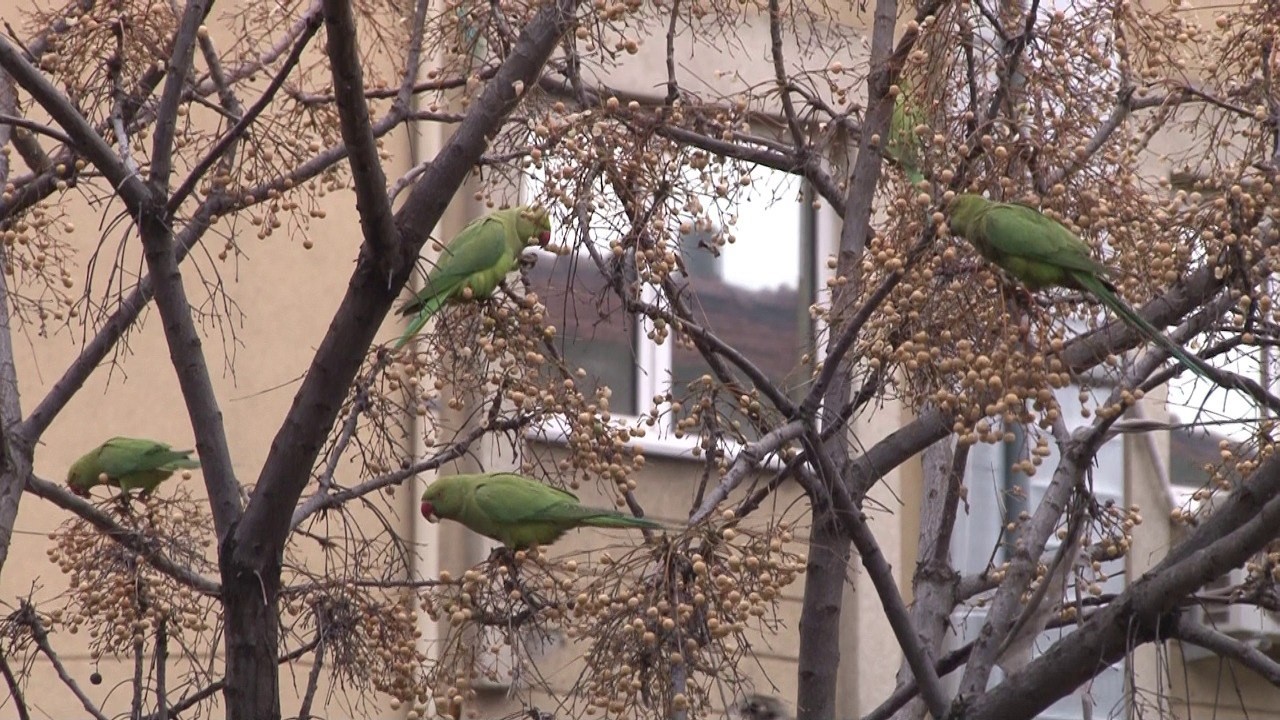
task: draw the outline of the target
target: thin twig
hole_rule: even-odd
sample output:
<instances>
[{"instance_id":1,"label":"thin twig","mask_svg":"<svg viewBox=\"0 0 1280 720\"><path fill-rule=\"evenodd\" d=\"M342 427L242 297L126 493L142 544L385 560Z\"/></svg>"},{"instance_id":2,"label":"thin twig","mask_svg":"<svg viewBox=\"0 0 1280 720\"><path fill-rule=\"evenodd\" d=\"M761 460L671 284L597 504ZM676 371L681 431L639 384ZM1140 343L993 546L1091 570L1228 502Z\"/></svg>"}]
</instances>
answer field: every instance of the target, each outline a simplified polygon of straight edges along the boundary
<instances>
[{"instance_id":1,"label":"thin twig","mask_svg":"<svg viewBox=\"0 0 1280 720\"><path fill-rule=\"evenodd\" d=\"M10 692L11 699L14 703L19 720L31 720L31 718L21 687L10 666L5 652L0 649L0 673L4 678Z\"/></svg>"},{"instance_id":2,"label":"thin twig","mask_svg":"<svg viewBox=\"0 0 1280 720\"><path fill-rule=\"evenodd\" d=\"M0 124L6 124L30 130L36 133L48 136L57 140L69 146L74 146L74 141L66 134L56 129L40 123L24 118L0 113Z\"/></svg>"},{"instance_id":3,"label":"thin twig","mask_svg":"<svg viewBox=\"0 0 1280 720\"><path fill-rule=\"evenodd\" d=\"M108 720L105 716L79 686L67 670L60 658L49 642L48 634L41 621L34 606L23 600L17 620L28 627L37 647L49 661L58 677L78 699L86 712L97 720Z\"/></svg>"},{"instance_id":4,"label":"thin twig","mask_svg":"<svg viewBox=\"0 0 1280 720\"><path fill-rule=\"evenodd\" d=\"M320 17L315 16L304 26L303 31L282 66L276 73L262 94L248 110L213 146L199 161L171 196L166 204L167 212L174 213L194 190L199 181L205 174L228 150L231 146L247 133L250 126L261 114L271 102L289 74L299 61L306 47L321 25Z\"/></svg>"},{"instance_id":5,"label":"thin twig","mask_svg":"<svg viewBox=\"0 0 1280 720\"><path fill-rule=\"evenodd\" d=\"M348 501L399 483L421 473L436 469L447 463L466 454L472 444L486 433L518 429L527 425L532 421L532 416L522 415L512 418L504 419L487 427L474 427L462 437L429 458L416 462L405 468L381 475L354 486L325 494L316 494L299 504L291 516L290 529L296 529L310 516L325 509L337 507Z\"/></svg>"},{"instance_id":6,"label":"thin twig","mask_svg":"<svg viewBox=\"0 0 1280 720\"><path fill-rule=\"evenodd\" d=\"M299 720L312 720L311 710L324 663L324 655L326 647L326 629L323 614L317 610L316 615L316 646L311 668L308 675L308 680L298 714Z\"/></svg>"}]
</instances>

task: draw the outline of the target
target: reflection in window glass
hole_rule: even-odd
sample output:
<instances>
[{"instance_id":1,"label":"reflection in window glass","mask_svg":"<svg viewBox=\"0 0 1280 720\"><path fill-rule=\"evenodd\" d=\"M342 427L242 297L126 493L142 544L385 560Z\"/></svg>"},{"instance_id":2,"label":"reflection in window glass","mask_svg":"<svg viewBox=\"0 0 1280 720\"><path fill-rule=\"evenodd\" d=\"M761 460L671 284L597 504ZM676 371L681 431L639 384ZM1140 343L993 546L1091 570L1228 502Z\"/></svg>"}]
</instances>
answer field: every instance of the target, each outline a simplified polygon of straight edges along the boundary
<instances>
[{"instance_id":1,"label":"reflection in window glass","mask_svg":"<svg viewBox=\"0 0 1280 720\"><path fill-rule=\"evenodd\" d=\"M557 327L556 344L571 372L582 367L588 376L578 384L582 392L590 398L601 384L610 388L609 409L613 414L638 414L636 381L635 321L620 309L618 300L606 287L604 278L589 259L539 254L537 263L528 273L531 292L536 292L547 309L547 322Z\"/></svg>"},{"instance_id":2,"label":"reflection in window glass","mask_svg":"<svg viewBox=\"0 0 1280 720\"><path fill-rule=\"evenodd\" d=\"M813 267L810 243L801 243L808 214L799 200L800 181L782 173L770 173L753 195L741 198L735 208L738 221L729 227L735 242L723 246L719 258L708 251L696 236L683 238L686 279L692 291L687 300L697 321L760 368L768 378L797 398L810 378L808 370L800 366L801 356L810 351L813 324L808 312L813 294L810 274L801 272L801 267ZM695 396L699 387L688 384L713 373L698 350L679 344L673 347L672 368L673 393L677 399ZM716 400L722 415L734 421L747 439L756 437L749 418L741 413L736 396L722 392ZM740 372L734 372L744 389L753 386ZM680 417L687 416L691 406L685 406Z\"/></svg>"},{"instance_id":3,"label":"reflection in window glass","mask_svg":"<svg viewBox=\"0 0 1280 720\"><path fill-rule=\"evenodd\" d=\"M970 448L965 478L966 496L964 511L957 517L951 543L951 553L957 570L967 576L977 575L990 566L1009 561L1017 536L1004 534L1003 529L1025 512L1034 512L1042 500L1059 459L1056 443L1049 442L1050 453L1031 478L1014 469L1014 465L1036 441L1021 427L1012 427L1013 443L979 444ZM1087 694L1099 717L1121 717L1126 709L1124 662L1104 669L1094 680L1056 702L1038 717L1053 720L1072 720L1083 717L1083 696ZM1102 507L1112 504L1124 507L1124 439L1117 437L1104 444L1096 456L1090 484L1096 500ZM977 638L986 620L986 609L972 601L958 606L950 618L954 635L948 636L947 647L952 650ZM1069 431L1092 422L1080 412L1079 386L1072 386L1054 391ZM1125 558L1101 563L1100 570L1107 578L1101 584L1104 593L1119 593L1125 588ZM1070 626L1042 632L1035 641L1033 656L1040 654L1075 628ZM1109 392L1109 388L1092 389L1089 407L1096 407ZM1046 555L1056 554L1060 540L1054 534L1046 545ZM952 693L958 690L959 672L943 680ZM1004 674L997 668L992 671L992 684L1003 679ZM1087 570L1084 578L1097 577Z\"/></svg>"}]
</instances>

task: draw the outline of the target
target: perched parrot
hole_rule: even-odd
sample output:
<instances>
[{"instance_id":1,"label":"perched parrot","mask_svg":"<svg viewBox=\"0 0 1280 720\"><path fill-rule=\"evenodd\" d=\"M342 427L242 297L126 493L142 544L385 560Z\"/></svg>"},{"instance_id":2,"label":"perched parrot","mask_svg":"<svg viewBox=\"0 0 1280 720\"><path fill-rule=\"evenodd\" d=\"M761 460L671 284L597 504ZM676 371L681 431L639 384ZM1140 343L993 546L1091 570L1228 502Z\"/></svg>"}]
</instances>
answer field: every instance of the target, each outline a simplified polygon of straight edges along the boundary
<instances>
[{"instance_id":1,"label":"perched parrot","mask_svg":"<svg viewBox=\"0 0 1280 720\"><path fill-rule=\"evenodd\" d=\"M108 440L73 463L68 470L67 484L76 495L87 497L91 488L98 485L116 486L127 492L137 488L147 495L177 470L200 468L199 461L190 457L194 450L173 450L169 445L151 440L122 437L116 437Z\"/></svg>"},{"instance_id":2,"label":"perched parrot","mask_svg":"<svg viewBox=\"0 0 1280 720\"><path fill-rule=\"evenodd\" d=\"M891 118L886 154L899 164L912 186L925 179L919 167L919 158L921 153L922 141L915 131L916 127L924 122L923 114L912 98L910 82L901 78Z\"/></svg>"},{"instance_id":3,"label":"perched parrot","mask_svg":"<svg viewBox=\"0 0 1280 720\"><path fill-rule=\"evenodd\" d=\"M661 525L651 520L625 515L615 511L581 506L575 495L515 473L464 474L442 477L431 484L422 495L421 514L432 523L444 517L461 523L473 531L499 541L512 550L552 543L570 529L586 526L606 528L639 528L660 529Z\"/></svg>"},{"instance_id":4,"label":"perched parrot","mask_svg":"<svg viewBox=\"0 0 1280 720\"><path fill-rule=\"evenodd\" d=\"M546 211L528 206L519 206L506 210L496 211L469 223L444 249L438 262L428 275L423 289L412 299L399 308L400 315L418 314L394 347L400 348L416 335L426 323L446 302L462 299L466 300L490 297L506 275L517 267L520 255L530 238L537 238L538 244L544 245L550 240L550 222Z\"/></svg>"},{"instance_id":5,"label":"perched parrot","mask_svg":"<svg viewBox=\"0 0 1280 720\"><path fill-rule=\"evenodd\" d=\"M987 259L1015 277L1032 290L1053 286L1072 288L1092 294L1144 338L1161 346L1188 369L1202 377L1207 376L1204 364L1167 338L1118 296L1114 287L1106 278L1110 270L1091 258L1089 246L1062 224L1027 206L995 202L974 194L957 195L949 206L949 224L953 232L964 237Z\"/></svg>"}]
</instances>

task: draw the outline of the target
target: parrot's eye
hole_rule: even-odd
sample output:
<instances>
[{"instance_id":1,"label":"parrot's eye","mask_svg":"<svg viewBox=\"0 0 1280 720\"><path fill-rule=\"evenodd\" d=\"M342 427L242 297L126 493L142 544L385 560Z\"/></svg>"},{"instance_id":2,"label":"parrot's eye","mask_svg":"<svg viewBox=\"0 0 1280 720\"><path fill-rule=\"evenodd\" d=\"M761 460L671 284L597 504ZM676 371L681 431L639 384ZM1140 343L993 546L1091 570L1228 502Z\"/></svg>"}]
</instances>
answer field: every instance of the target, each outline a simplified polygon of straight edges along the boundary
<instances>
[{"instance_id":1,"label":"parrot's eye","mask_svg":"<svg viewBox=\"0 0 1280 720\"><path fill-rule=\"evenodd\" d=\"M436 522L440 519L435 514L433 505L428 501L422 501L420 509L422 516L430 522Z\"/></svg>"}]
</instances>

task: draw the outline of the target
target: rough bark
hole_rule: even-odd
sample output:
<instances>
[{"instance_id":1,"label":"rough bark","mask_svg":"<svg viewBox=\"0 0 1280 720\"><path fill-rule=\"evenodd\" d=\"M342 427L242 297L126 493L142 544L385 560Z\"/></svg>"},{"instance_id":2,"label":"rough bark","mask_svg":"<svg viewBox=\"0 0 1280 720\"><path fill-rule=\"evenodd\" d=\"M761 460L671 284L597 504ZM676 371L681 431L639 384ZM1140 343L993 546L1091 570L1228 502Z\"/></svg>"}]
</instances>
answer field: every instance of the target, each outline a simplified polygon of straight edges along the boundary
<instances>
[{"instance_id":1,"label":"rough bark","mask_svg":"<svg viewBox=\"0 0 1280 720\"><path fill-rule=\"evenodd\" d=\"M809 542L803 606L799 624L801 642L798 674L797 719L831 718L835 716L835 692L840 669L841 654L838 641L843 596L850 551L850 540L834 518L814 520Z\"/></svg>"},{"instance_id":2,"label":"rough bark","mask_svg":"<svg viewBox=\"0 0 1280 720\"><path fill-rule=\"evenodd\" d=\"M1263 464L1247 482L1225 502L1223 510L1209 517L1173 552L1108 605L1020 671L953 712L953 717L969 720L1029 720L1141 644L1175 636L1182 599L1229 568L1239 566L1274 537L1280 518L1280 459L1273 457ZM1241 516L1250 518L1242 523L1236 522Z\"/></svg>"},{"instance_id":3,"label":"rough bark","mask_svg":"<svg viewBox=\"0 0 1280 720\"><path fill-rule=\"evenodd\" d=\"M929 447L923 455L923 493L916 569L913 581L913 599L910 611L912 622L922 643L935 657L939 655L950 615L956 604L955 586L959 576L951 566L949 550L959 499L959 486L968 456L968 446L953 451L950 440L943 440ZM926 716L927 708L923 700L917 697L892 716L896 720L921 720ZM905 659L897 675L897 684L902 687L915 679Z\"/></svg>"},{"instance_id":4,"label":"rough bark","mask_svg":"<svg viewBox=\"0 0 1280 720\"><path fill-rule=\"evenodd\" d=\"M261 572L234 564L237 554L233 535L222 549L221 575L222 579L224 619L226 630L225 652L227 657L224 693L228 719L241 718L259 718L269 720L281 717L277 656L279 645L279 615L278 598L281 563L268 564Z\"/></svg>"},{"instance_id":5,"label":"rough bark","mask_svg":"<svg viewBox=\"0 0 1280 720\"><path fill-rule=\"evenodd\" d=\"M8 297L9 290L4 268L0 266L0 574L2 574L9 550L25 481L31 471L32 455L31 445L19 431L22 416L20 405L17 372L14 360ZM10 115L15 115L16 95L12 81L6 74L0 73L0 112ZM9 175L8 155L0 154L0 184L6 182ZM0 149L8 144L12 133L12 126L0 126ZM6 259L0 255L0 263Z\"/></svg>"},{"instance_id":6,"label":"rough bark","mask_svg":"<svg viewBox=\"0 0 1280 720\"><path fill-rule=\"evenodd\" d=\"M395 216L396 242L388 244L378 228L389 227L383 218L362 218L364 243L346 293L277 434L242 519L222 544L220 556L227 617L227 716L233 720L273 720L280 717L278 675L276 666L279 574L292 513L311 476L311 470L378 328L410 274L413 262L433 228L487 146L487 139L516 107L520 99L516 87L530 87L573 18L576 0L562 0L542 8L525 30L507 58ZM380 213L388 204L375 203L375 207L361 207L362 212ZM353 168L371 168L374 162L367 158L352 163ZM359 82L347 71L343 83ZM371 182L368 176L356 179L358 184ZM343 91L350 97L355 95L347 85Z\"/></svg>"},{"instance_id":7,"label":"rough bark","mask_svg":"<svg viewBox=\"0 0 1280 720\"><path fill-rule=\"evenodd\" d=\"M851 540L822 506L811 499L813 510L812 532L801 613L797 720L828 720L833 717L840 657L837 643L841 614L841 603ZM891 78L887 61L892 53L897 0L877 0L872 38L871 65L875 69L868 78L868 113L847 196L837 262L837 274L850 280L858 276L858 265L867 245L871 212L882 161L880 148L872 142L873 135L886 136L894 101L887 96ZM852 395L851 365L847 351L840 351L838 340L828 349L827 366L835 372L824 391L818 386L825 418L833 421ZM846 432L837 432L817 450L827 454L842 477L850 467ZM852 307L858 289L856 282L836 286L831 303L837 314ZM844 324L833 323L831 338L839 336Z\"/></svg>"}]
</instances>

